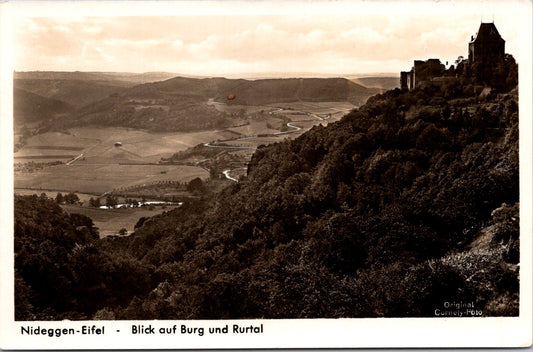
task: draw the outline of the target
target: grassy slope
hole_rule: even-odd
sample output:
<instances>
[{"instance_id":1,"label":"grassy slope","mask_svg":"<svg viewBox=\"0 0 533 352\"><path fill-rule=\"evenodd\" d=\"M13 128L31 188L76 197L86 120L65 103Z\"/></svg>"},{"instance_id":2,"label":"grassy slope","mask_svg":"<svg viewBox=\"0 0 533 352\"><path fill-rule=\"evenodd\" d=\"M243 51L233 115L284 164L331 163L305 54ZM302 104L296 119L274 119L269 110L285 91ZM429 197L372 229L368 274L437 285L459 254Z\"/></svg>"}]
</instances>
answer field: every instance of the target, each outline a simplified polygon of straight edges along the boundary
<instances>
[{"instance_id":1,"label":"grassy slope","mask_svg":"<svg viewBox=\"0 0 533 352\"><path fill-rule=\"evenodd\" d=\"M170 180L182 182L187 182L197 177L204 179L208 177L208 172L198 167L182 165L176 166L132 165L120 165L112 164L92 165L76 164L71 166L61 165L54 166L28 174L17 174L15 178L15 187L20 188L42 189L100 194L119 188L124 188Z\"/></svg>"}]
</instances>

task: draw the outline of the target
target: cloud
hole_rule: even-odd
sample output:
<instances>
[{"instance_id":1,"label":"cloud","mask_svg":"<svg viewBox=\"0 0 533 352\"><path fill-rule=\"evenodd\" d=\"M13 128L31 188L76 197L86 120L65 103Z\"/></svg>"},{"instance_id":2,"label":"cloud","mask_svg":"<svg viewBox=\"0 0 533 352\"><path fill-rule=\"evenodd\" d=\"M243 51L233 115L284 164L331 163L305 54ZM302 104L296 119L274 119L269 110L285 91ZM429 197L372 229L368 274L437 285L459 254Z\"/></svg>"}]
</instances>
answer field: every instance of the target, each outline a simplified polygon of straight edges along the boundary
<instances>
[{"instance_id":1,"label":"cloud","mask_svg":"<svg viewBox=\"0 0 533 352\"><path fill-rule=\"evenodd\" d=\"M91 35L101 35L103 31L103 27L98 25L82 25L81 27L81 31L86 34Z\"/></svg>"},{"instance_id":2,"label":"cloud","mask_svg":"<svg viewBox=\"0 0 533 352\"><path fill-rule=\"evenodd\" d=\"M332 72L396 71L409 68L413 59L436 57L451 60L466 53L466 44L470 35L475 33L480 20L478 14L462 14L451 21L449 15L418 16L410 13L357 15L340 13L333 15L300 15L296 14L278 15L229 16L109 17L68 17L28 18L19 22L16 31L15 65L17 70L46 70L151 71L168 71L199 74L223 72L285 71ZM516 39L516 31L505 36L517 24L501 13L502 24L497 24L508 43Z\"/></svg>"}]
</instances>

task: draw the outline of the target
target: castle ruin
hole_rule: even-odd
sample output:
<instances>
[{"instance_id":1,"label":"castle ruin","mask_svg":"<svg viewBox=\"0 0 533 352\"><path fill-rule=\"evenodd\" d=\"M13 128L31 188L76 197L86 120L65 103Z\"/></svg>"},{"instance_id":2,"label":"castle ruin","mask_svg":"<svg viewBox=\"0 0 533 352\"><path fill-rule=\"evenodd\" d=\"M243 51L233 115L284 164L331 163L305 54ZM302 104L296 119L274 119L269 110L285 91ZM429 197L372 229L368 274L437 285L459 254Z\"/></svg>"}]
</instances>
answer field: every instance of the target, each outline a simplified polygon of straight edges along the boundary
<instances>
[{"instance_id":1,"label":"castle ruin","mask_svg":"<svg viewBox=\"0 0 533 352\"><path fill-rule=\"evenodd\" d=\"M468 44L468 59L461 61L465 64L479 64L485 66L492 65L495 60L504 58L505 54L505 41L500 35L494 23L481 23L478 31L475 36L471 36L471 40ZM430 82L437 82L446 80L447 77L442 77L446 69L439 59L431 58L426 61L418 60L414 60L414 65L410 71L402 71L400 74L400 85L401 89L411 90Z\"/></svg>"}]
</instances>

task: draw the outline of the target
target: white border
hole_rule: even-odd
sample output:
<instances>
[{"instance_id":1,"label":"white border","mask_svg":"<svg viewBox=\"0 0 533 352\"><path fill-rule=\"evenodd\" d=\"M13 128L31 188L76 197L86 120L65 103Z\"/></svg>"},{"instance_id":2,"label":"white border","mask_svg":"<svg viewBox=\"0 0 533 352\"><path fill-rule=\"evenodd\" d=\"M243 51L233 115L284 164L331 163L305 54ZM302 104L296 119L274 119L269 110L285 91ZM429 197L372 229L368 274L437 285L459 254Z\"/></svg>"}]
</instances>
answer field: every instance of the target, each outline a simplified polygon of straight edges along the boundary
<instances>
[{"instance_id":1,"label":"white border","mask_svg":"<svg viewBox=\"0 0 533 352\"><path fill-rule=\"evenodd\" d=\"M326 14L347 13L375 13L385 9L392 14L416 11L453 15L462 9L488 5L485 1L467 2L440 1L396 2L309 2L297 1L269 3L245 1L235 2L108 2L41 2L2 3L0 7L1 92L0 97L2 146L1 161L4 166L1 180L0 253L1 257L0 286L0 349L79 349L216 348L308 348L331 347L341 348L358 347L524 347L532 344L532 293L531 260L533 227L532 222L532 133L532 34L531 26L532 2L525 0L505 2L506 6L514 6L517 21L521 29L519 33L520 51L513 54L519 63L520 141L521 261L520 316L515 318L397 318L228 321L150 321L14 322L13 317L13 200L12 67L12 35L13 21L23 16L55 16L75 13L87 16L136 15L149 16L174 14L178 15L239 14L320 13ZM226 324L257 325L263 323L264 334L234 335L131 335L131 326L141 324L158 328L184 324L190 327L203 327L222 326ZM105 326L106 335L79 335L54 338L39 336L20 336L20 326L44 327L81 329L83 325Z\"/></svg>"}]
</instances>

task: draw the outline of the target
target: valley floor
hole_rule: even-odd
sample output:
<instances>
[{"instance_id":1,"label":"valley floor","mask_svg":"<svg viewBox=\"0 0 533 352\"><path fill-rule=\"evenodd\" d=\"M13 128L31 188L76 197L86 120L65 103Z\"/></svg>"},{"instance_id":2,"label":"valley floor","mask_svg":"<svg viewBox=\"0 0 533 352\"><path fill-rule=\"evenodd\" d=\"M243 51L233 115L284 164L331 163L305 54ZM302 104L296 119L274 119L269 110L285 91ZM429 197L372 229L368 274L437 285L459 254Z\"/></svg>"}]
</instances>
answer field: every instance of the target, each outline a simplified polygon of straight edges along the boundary
<instances>
[{"instance_id":1,"label":"valley floor","mask_svg":"<svg viewBox=\"0 0 533 352\"><path fill-rule=\"evenodd\" d=\"M124 226L130 233L139 217L156 215L162 211L132 210L102 210L88 207L89 198L103 198L108 194L125 194L155 198L191 196L186 192L180 191L172 185L186 184L196 178L205 181L215 173L228 182L236 182L246 171L246 167L256 147L298 137L317 124L325 125L338 120L355 106L345 102L303 102L272 104L267 106L228 105L211 101L218 110L228 113L237 113L247 117L246 124L219 130L210 130L194 132L151 132L137 129L118 127L77 127L62 131L54 131L38 134L26 140L22 148L14 154L15 168L14 186L16 194L46 194L54 198L58 192L74 192L79 195L82 206L68 206L67 211L85 214L94 219L102 234L115 234ZM176 163L161 163L177 153L202 144L220 151L212 158L192 158Z\"/></svg>"}]
</instances>

